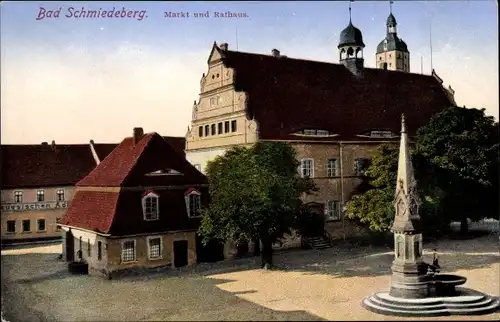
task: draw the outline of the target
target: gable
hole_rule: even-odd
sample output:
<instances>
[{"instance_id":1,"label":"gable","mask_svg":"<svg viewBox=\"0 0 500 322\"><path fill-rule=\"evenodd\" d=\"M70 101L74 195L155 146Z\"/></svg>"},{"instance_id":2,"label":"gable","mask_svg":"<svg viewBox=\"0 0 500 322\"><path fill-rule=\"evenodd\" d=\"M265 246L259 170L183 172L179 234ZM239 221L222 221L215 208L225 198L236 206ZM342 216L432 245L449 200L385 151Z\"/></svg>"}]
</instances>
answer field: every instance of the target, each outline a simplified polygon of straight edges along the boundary
<instances>
[{"instance_id":1,"label":"gable","mask_svg":"<svg viewBox=\"0 0 500 322\"><path fill-rule=\"evenodd\" d=\"M206 179L204 175L200 173L186 160L184 156L177 152L160 136L156 133L145 134L137 143L131 137L123 140L121 144L86 177L79 182L77 186L123 187L148 186L160 186L186 184L199 184L206 183ZM175 172L170 171L169 174L177 172L184 174L182 175L161 175L166 174L165 170L175 170Z\"/></svg>"},{"instance_id":2,"label":"gable","mask_svg":"<svg viewBox=\"0 0 500 322\"><path fill-rule=\"evenodd\" d=\"M215 41L214 43L208 59L208 63L210 64L221 60L222 58L222 56L220 50L217 45Z\"/></svg>"}]
</instances>

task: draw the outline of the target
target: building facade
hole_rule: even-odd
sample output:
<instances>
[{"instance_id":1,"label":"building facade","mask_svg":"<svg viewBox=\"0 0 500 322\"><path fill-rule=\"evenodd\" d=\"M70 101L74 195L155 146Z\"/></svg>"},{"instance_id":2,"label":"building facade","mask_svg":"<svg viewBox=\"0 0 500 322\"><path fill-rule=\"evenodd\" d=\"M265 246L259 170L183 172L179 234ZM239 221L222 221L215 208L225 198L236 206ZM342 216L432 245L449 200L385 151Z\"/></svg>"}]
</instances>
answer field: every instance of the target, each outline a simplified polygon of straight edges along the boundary
<instances>
[{"instance_id":1,"label":"building facade","mask_svg":"<svg viewBox=\"0 0 500 322\"><path fill-rule=\"evenodd\" d=\"M63 256L69 262L83 262L87 264L90 273L109 276L132 269L171 267L180 267L197 263L197 232L200 222L200 209L208 200L208 184L205 176L186 160L183 154L177 151L163 138L156 133L144 134L142 128L135 128L133 136L125 139L99 165L77 184L74 198L67 212L60 221L63 231Z\"/></svg>"},{"instance_id":2,"label":"building facade","mask_svg":"<svg viewBox=\"0 0 500 322\"><path fill-rule=\"evenodd\" d=\"M305 201L318 203L323 206L327 229L334 238L351 236L360 230L343 217L343 207L365 178L365 172L373 152L381 143L398 142L400 114L404 113L408 119L408 131L411 136L436 113L451 105L455 105L453 91L442 86L443 82L433 70L432 75L403 73L389 68L380 69L364 68L363 52L365 47L361 31L350 22L341 33L338 49L339 64L290 58L273 49L269 55L232 51L226 43L213 45L209 55L207 72L203 74L200 83L200 98L193 104L191 125L186 134L186 159L204 172L207 162L234 146L248 146L259 140L288 142L294 146L301 165L299 170L302 176L313 177L320 191L315 195L306 197Z\"/></svg>"},{"instance_id":3,"label":"building facade","mask_svg":"<svg viewBox=\"0 0 500 322\"><path fill-rule=\"evenodd\" d=\"M61 238L61 232L57 224L58 220L64 215L75 193L75 184L93 170L117 145L116 143L106 144L96 143L92 140L87 144L57 144L53 140L50 146L46 141L39 145L1 145L2 159L1 198L1 233L2 243L15 243L38 240ZM163 137L178 153L184 156L185 139L181 137Z\"/></svg>"},{"instance_id":4,"label":"building facade","mask_svg":"<svg viewBox=\"0 0 500 322\"><path fill-rule=\"evenodd\" d=\"M2 243L9 243L60 238L61 233L57 223L64 214L74 194L74 184L92 170L111 150L117 144L94 144L92 140L90 144L56 145L53 140L51 145L45 142L40 145L2 145L2 178L1 201L1 231Z\"/></svg>"}]
</instances>

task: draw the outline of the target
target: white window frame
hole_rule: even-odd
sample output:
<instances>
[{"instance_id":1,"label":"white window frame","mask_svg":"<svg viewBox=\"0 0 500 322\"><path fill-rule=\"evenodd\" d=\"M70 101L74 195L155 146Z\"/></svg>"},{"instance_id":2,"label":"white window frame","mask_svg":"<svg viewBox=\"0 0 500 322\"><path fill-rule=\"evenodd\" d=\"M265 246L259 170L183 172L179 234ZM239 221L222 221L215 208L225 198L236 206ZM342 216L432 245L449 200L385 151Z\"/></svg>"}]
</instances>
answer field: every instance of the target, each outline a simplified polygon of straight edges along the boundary
<instances>
[{"instance_id":1,"label":"white window frame","mask_svg":"<svg viewBox=\"0 0 500 322\"><path fill-rule=\"evenodd\" d=\"M148 255L148 259L151 260L158 260L163 258L163 240L162 236L147 236L147 241ZM152 257L151 254L151 249L150 240L152 240L153 239L159 239L160 241L160 245L159 256L155 257Z\"/></svg>"},{"instance_id":2,"label":"white window frame","mask_svg":"<svg viewBox=\"0 0 500 322\"><path fill-rule=\"evenodd\" d=\"M142 201L143 219L146 221L154 221L159 220L159 197L156 193L152 192L149 192L149 193L142 197ZM148 199L151 199L149 198L156 199L156 217L152 216L154 217L149 218L148 215L146 204ZM150 215L154 215L153 211Z\"/></svg>"},{"instance_id":3,"label":"white window frame","mask_svg":"<svg viewBox=\"0 0 500 322\"><path fill-rule=\"evenodd\" d=\"M56 192L57 199L58 203L60 201L65 201L65 190L63 189L58 189ZM62 196L62 199L59 197Z\"/></svg>"},{"instance_id":4,"label":"white window frame","mask_svg":"<svg viewBox=\"0 0 500 322\"><path fill-rule=\"evenodd\" d=\"M305 158L300 160L300 175L301 177L305 177L308 176L304 174L304 170L306 169L304 165L306 161L310 161L311 162L310 171L310 176L307 177L312 178L314 178L314 159L310 158Z\"/></svg>"},{"instance_id":5,"label":"white window frame","mask_svg":"<svg viewBox=\"0 0 500 322\"><path fill-rule=\"evenodd\" d=\"M135 239L126 239L121 242L121 263L132 263L137 261L137 243ZM125 248L124 247L126 242L133 242L134 245L133 249L134 259L125 261L124 258L124 252Z\"/></svg>"},{"instance_id":6,"label":"white window frame","mask_svg":"<svg viewBox=\"0 0 500 322\"><path fill-rule=\"evenodd\" d=\"M37 189L36 196L36 202L43 202L45 201L45 197L44 190L42 189L38 190ZM39 200L39 196L42 196L41 200Z\"/></svg>"},{"instance_id":7,"label":"white window frame","mask_svg":"<svg viewBox=\"0 0 500 322\"><path fill-rule=\"evenodd\" d=\"M39 232L45 232L47 231L47 227L46 226L47 222L45 218L39 218L38 220L37 218L36 224L37 222L36 231ZM39 229L40 227L40 222L42 221L44 222L44 226L43 228L45 229L41 230Z\"/></svg>"},{"instance_id":8,"label":"white window frame","mask_svg":"<svg viewBox=\"0 0 500 322\"><path fill-rule=\"evenodd\" d=\"M187 213L189 218L197 218L201 217L201 193L198 191L194 189L191 190L193 191L191 191L185 195L185 200ZM190 201L191 196L197 196L199 211L200 214L196 216L191 214L191 199Z\"/></svg>"},{"instance_id":9,"label":"white window frame","mask_svg":"<svg viewBox=\"0 0 500 322\"><path fill-rule=\"evenodd\" d=\"M23 201L23 191L14 191L14 202L17 203L22 203Z\"/></svg>"},{"instance_id":10,"label":"white window frame","mask_svg":"<svg viewBox=\"0 0 500 322\"><path fill-rule=\"evenodd\" d=\"M339 160L336 158L328 158L327 161L327 177L334 177L338 176L339 170L338 166L339 164ZM333 161L334 167L333 169L330 166L330 161ZM333 170L333 172L331 171Z\"/></svg>"},{"instance_id":11,"label":"white window frame","mask_svg":"<svg viewBox=\"0 0 500 322\"><path fill-rule=\"evenodd\" d=\"M326 209L327 221L337 221L341 219L341 208L340 201L336 200L328 200Z\"/></svg>"}]
</instances>

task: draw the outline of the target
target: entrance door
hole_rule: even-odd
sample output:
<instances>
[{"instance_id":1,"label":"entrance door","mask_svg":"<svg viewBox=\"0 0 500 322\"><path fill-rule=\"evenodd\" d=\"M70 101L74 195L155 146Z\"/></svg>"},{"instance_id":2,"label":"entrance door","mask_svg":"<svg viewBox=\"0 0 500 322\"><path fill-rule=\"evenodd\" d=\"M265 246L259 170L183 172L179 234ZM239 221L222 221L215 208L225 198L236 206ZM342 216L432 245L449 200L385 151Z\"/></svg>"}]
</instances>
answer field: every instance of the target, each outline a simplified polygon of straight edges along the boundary
<instances>
[{"instance_id":1,"label":"entrance door","mask_svg":"<svg viewBox=\"0 0 500 322\"><path fill-rule=\"evenodd\" d=\"M66 232L66 261L74 261L74 237L71 231L72 230L70 230Z\"/></svg>"},{"instance_id":2,"label":"entrance door","mask_svg":"<svg viewBox=\"0 0 500 322\"><path fill-rule=\"evenodd\" d=\"M173 247L174 251L174 266L177 267L182 267L187 265L188 263L188 243L185 239L181 241L174 241Z\"/></svg>"}]
</instances>

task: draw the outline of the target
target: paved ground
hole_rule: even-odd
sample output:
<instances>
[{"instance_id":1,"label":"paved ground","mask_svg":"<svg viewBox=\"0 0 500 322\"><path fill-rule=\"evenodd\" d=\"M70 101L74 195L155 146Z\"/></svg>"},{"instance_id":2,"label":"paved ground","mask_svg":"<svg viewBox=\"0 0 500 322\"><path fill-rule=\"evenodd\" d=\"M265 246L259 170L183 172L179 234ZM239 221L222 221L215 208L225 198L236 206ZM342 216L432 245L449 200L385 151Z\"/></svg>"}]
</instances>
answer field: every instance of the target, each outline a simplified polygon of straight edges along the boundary
<instances>
[{"instance_id":1,"label":"paved ground","mask_svg":"<svg viewBox=\"0 0 500 322\"><path fill-rule=\"evenodd\" d=\"M388 320L397 319L371 313L361 308L360 303L363 297L388 288L390 277L390 266L393 256L390 249L364 247L360 248L341 246L321 251L296 251L283 253L275 256L275 263L283 269L276 271L265 271L255 268L258 263L248 259L206 267L198 267L196 272L186 272L176 276L158 276L138 277L108 281L101 278L86 276L72 276L67 274L64 263L57 259L61 245L51 245L2 251L2 304L4 317L11 321L78 321L185 320ZM455 272L468 278L466 286L496 296L500 296L500 263L498 235L489 235L464 241L451 240L425 245L428 262L431 255L430 249L437 247L440 254L440 263L445 273ZM466 318L469 320L500 320L500 313ZM459 319L461 317L445 317L440 320Z\"/></svg>"}]
</instances>

